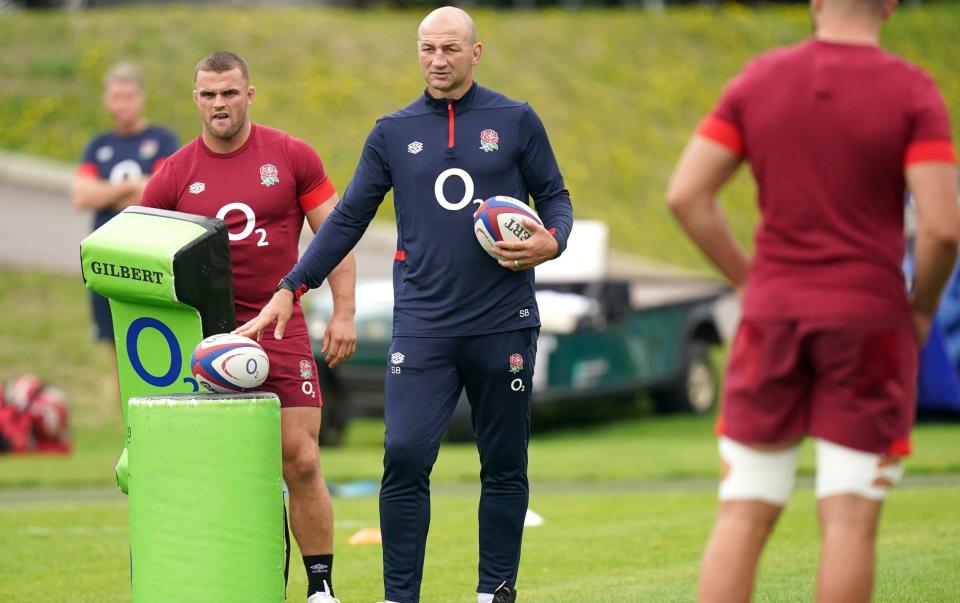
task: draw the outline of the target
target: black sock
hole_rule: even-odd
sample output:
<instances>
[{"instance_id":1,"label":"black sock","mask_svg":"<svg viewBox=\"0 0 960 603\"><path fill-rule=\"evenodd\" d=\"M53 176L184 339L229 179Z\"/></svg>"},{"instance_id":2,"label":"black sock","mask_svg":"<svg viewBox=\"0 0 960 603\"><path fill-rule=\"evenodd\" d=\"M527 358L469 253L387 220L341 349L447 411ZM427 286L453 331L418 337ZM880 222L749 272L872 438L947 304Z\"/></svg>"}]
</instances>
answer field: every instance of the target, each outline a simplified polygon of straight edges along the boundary
<instances>
[{"instance_id":1,"label":"black sock","mask_svg":"<svg viewBox=\"0 0 960 603\"><path fill-rule=\"evenodd\" d=\"M325 555L303 556L303 560L308 580L308 597L318 592L325 592L325 585L329 590L329 594L333 596L332 574L333 554Z\"/></svg>"}]
</instances>

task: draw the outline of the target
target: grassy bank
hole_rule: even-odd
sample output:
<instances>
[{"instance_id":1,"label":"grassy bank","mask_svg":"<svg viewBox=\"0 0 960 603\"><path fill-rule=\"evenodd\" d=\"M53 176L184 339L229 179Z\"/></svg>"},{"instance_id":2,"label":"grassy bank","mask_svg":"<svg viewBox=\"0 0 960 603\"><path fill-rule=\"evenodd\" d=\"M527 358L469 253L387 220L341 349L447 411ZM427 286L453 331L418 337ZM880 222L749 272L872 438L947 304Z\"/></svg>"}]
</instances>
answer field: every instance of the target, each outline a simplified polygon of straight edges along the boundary
<instances>
[{"instance_id":1,"label":"grassy bank","mask_svg":"<svg viewBox=\"0 0 960 603\"><path fill-rule=\"evenodd\" d=\"M414 54L415 31L422 12L355 12L323 9L172 6L63 13L26 13L0 19L0 124L0 146L76 162L88 137L108 126L99 104L102 74L117 60L131 57L146 70L150 118L175 129L184 141L200 129L190 98L193 66L200 57L215 49L230 48L247 57L258 92L253 118L306 139L319 150L341 191L352 174L362 141L377 117L407 103L423 89ZM480 82L532 103L546 124L581 218L603 218L611 225L614 247L673 263L697 267L705 265L663 210L662 195L673 163L692 129L723 88L749 57L771 46L796 42L809 35L809 17L804 7L753 9L731 7L720 10L530 12L478 11L475 16L487 51L477 73ZM954 25L960 21L960 5L944 3L900 9L887 26L884 42L892 50L926 67L940 84L954 115L960 115L960 79L955 60L960 48ZM752 184L743 172L724 198L738 236L747 244L755 218ZM389 202L380 214L389 219Z\"/></svg>"}]
</instances>

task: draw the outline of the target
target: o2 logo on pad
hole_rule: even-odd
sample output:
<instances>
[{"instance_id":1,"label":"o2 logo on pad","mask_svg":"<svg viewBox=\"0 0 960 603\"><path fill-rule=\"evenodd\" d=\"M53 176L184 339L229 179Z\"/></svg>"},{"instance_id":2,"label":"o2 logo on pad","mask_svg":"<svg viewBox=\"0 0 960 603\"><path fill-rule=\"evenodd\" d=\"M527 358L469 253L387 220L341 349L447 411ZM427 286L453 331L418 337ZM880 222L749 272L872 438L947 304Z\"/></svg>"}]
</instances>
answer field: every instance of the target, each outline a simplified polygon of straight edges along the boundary
<instances>
[{"instance_id":1,"label":"o2 logo on pad","mask_svg":"<svg viewBox=\"0 0 960 603\"><path fill-rule=\"evenodd\" d=\"M159 388L166 388L176 383L182 369L183 357L179 341L171 329L160 320L150 317L141 317L134 320L127 331L125 343L129 362L137 376L149 385ZM170 363L165 373L157 375L152 373L143 365L138 346L141 334L148 329L153 329L162 335L169 351ZM189 377L183 379L183 383L191 385L193 393L199 391L199 385L195 379Z\"/></svg>"},{"instance_id":2,"label":"o2 logo on pad","mask_svg":"<svg viewBox=\"0 0 960 603\"><path fill-rule=\"evenodd\" d=\"M229 241L235 241L243 240L255 232L261 237L257 243L258 247L268 246L267 235L265 228L255 228L256 218L254 211L249 205L241 202L234 202L223 206L216 214L216 218L226 221L226 216L233 211L239 211L244 214L246 220L243 228L237 233L228 233Z\"/></svg>"}]
</instances>

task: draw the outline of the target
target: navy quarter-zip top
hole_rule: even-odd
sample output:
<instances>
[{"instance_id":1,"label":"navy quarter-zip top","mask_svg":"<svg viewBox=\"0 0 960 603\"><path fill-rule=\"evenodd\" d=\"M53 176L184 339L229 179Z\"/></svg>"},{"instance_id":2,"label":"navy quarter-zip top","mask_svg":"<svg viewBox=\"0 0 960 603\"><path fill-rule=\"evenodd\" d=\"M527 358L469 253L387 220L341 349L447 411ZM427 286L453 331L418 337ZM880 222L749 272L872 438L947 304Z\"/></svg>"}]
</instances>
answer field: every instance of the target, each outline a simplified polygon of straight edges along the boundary
<instances>
[{"instance_id":1,"label":"navy quarter-zip top","mask_svg":"<svg viewBox=\"0 0 960 603\"><path fill-rule=\"evenodd\" d=\"M389 190L393 188L398 237L394 271L394 336L455 336L494 333L540 325L535 298L533 269L517 272L505 269L483 251L473 234L473 214L481 201L500 194L533 204L545 225L554 234L561 254L572 226L572 204L541 120L528 104L515 101L475 83L461 99L434 99L426 93L405 108L379 119L365 142L355 174L344 195L286 279L295 289L304 284L315 289L358 242Z\"/></svg>"}]
</instances>

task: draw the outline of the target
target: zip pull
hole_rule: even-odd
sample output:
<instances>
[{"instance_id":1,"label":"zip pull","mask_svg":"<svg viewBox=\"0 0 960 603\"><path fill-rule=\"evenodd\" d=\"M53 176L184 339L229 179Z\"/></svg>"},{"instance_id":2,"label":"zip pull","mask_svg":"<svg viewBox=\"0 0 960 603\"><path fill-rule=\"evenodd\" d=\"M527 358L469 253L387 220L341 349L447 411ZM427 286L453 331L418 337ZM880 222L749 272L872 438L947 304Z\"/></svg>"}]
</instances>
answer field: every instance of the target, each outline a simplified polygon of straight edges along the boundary
<instances>
[{"instance_id":1,"label":"zip pull","mask_svg":"<svg viewBox=\"0 0 960 603\"><path fill-rule=\"evenodd\" d=\"M454 114L453 101L448 98L448 149L453 149L454 147L455 136L454 121Z\"/></svg>"}]
</instances>

